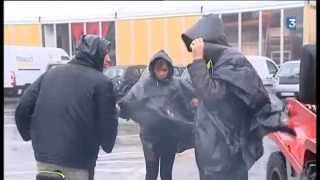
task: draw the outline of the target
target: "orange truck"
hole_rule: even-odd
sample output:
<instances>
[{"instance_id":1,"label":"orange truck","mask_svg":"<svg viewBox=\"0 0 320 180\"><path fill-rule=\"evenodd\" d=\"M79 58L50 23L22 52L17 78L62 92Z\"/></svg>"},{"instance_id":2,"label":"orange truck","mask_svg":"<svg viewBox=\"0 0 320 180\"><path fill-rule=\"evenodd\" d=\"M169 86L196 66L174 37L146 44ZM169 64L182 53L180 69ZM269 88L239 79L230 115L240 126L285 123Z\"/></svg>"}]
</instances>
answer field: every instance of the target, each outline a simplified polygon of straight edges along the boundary
<instances>
[{"instance_id":1,"label":"orange truck","mask_svg":"<svg viewBox=\"0 0 320 180\"><path fill-rule=\"evenodd\" d=\"M270 155L267 166L267 180L288 180L292 179L309 180L316 180L316 110L316 95L315 90L316 84L315 80L316 76L316 54L315 45L305 45L303 49L300 67L300 78L299 89L300 87L299 97L286 99L288 116L288 126L294 129L297 135L296 137L291 136L278 132L271 134L269 137L277 144L279 151L274 152Z\"/></svg>"}]
</instances>

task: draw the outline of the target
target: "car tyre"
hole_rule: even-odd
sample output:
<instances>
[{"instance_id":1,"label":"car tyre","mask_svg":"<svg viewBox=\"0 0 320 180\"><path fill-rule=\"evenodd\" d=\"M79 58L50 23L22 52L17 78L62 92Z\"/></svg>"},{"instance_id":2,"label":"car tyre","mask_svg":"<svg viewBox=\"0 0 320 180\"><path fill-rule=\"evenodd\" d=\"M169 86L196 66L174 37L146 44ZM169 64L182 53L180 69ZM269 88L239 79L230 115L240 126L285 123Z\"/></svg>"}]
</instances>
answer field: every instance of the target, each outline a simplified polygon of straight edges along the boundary
<instances>
[{"instance_id":1,"label":"car tyre","mask_svg":"<svg viewBox=\"0 0 320 180\"><path fill-rule=\"evenodd\" d=\"M281 152L273 152L270 156L267 165L267 180L287 180L287 176L286 165L285 160Z\"/></svg>"}]
</instances>

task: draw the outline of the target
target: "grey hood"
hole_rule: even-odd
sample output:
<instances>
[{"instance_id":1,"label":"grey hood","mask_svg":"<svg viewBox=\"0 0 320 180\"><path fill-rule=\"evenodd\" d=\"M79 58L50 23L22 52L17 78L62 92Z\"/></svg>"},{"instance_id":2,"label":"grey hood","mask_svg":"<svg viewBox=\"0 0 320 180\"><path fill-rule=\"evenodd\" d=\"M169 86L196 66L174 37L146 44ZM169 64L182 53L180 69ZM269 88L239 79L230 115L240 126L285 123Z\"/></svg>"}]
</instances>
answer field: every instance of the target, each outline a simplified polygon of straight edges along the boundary
<instances>
[{"instance_id":1,"label":"grey hood","mask_svg":"<svg viewBox=\"0 0 320 180\"><path fill-rule=\"evenodd\" d=\"M155 54L154 55L150 60L149 67L149 71L151 75L152 78L159 81L156 77L153 70L154 68L155 62L161 59L165 60L168 64L169 68L169 72L168 77L165 81L172 79L174 71L173 65L172 64L172 60L169 56L164 50L161 50L159 51Z\"/></svg>"}]
</instances>

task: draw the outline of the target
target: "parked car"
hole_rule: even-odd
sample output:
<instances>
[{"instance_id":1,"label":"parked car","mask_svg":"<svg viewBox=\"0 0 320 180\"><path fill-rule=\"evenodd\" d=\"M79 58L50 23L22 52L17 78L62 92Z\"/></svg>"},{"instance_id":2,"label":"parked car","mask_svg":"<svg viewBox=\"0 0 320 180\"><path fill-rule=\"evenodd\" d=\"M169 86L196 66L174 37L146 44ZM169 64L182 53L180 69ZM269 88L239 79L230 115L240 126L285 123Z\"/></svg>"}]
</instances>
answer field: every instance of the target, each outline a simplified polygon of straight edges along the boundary
<instances>
[{"instance_id":1,"label":"parked car","mask_svg":"<svg viewBox=\"0 0 320 180\"><path fill-rule=\"evenodd\" d=\"M126 71L134 69L135 70L141 75L147 66L145 65L116 65L118 66L113 66L106 69L104 72L105 75L112 80L112 79L122 77L125 73Z\"/></svg>"},{"instance_id":2,"label":"parked car","mask_svg":"<svg viewBox=\"0 0 320 180\"><path fill-rule=\"evenodd\" d=\"M278 71L278 65L271 59L267 57L263 56L246 56L246 57L253 66L257 72L260 77L262 81L265 86L273 86L275 80L275 76Z\"/></svg>"},{"instance_id":3,"label":"parked car","mask_svg":"<svg viewBox=\"0 0 320 180\"><path fill-rule=\"evenodd\" d=\"M300 65L300 61L287 61L281 65L279 70L277 74L276 73L275 82L273 88L277 96L281 98L288 97L297 97L299 92L299 83Z\"/></svg>"},{"instance_id":4,"label":"parked car","mask_svg":"<svg viewBox=\"0 0 320 180\"><path fill-rule=\"evenodd\" d=\"M124 80L124 76L130 71L131 71L129 74L137 75L134 77L130 77L130 81L134 81L134 83L138 80L147 66L145 65L116 65L118 66L113 66L106 69L103 73L113 82L115 92L119 91L120 85ZM126 80L124 83L128 83Z\"/></svg>"},{"instance_id":5,"label":"parked car","mask_svg":"<svg viewBox=\"0 0 320 180\"><path fill-rule=\"evenodd\" d=\"M105 72L103 72L105 76L106 76L110 79L112 80L113 79L117 77L119 77L123 76L123 75L125 71L129 66L113 66L111 67L110 67L105 70L103 71Z\"/></svg>"}]
</instances>

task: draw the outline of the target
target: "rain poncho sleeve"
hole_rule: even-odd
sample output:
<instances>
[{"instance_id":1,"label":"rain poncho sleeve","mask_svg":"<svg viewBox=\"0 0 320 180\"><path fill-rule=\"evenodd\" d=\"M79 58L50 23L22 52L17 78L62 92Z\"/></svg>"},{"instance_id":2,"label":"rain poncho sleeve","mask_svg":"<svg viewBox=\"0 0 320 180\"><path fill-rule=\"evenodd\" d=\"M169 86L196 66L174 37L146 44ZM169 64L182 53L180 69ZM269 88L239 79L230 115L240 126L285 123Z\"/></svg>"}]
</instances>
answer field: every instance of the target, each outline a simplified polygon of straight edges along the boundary
<instances>
[{"instance_id":1,"label":"rain poncho sleeve","mask_svg":"<svg viewBox=\"0 0 320 180\"><path fill-rule=\"evenodd\" d=\"M40 89L40 87L41 81L44 75L41 75L26 91L24 95L20 99L19 104L16 109L15 114L15 121L19 132L24 140L27 141L31 139L30 132L30 128L32 116L36 103Z\"/></svg>"}]
</instances>

